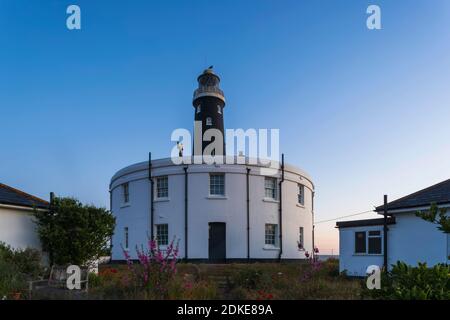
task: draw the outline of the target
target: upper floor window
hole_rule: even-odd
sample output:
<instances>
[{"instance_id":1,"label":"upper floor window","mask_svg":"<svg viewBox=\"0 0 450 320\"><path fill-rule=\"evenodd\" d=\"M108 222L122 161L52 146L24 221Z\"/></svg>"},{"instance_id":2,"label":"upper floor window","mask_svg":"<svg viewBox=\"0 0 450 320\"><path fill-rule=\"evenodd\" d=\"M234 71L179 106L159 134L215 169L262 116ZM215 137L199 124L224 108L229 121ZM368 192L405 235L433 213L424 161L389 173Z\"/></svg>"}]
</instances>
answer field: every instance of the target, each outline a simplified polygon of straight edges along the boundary
<instances>
[{"instance_id":1,"label":"upper floor window","mask_svg":"<svg viewBox=\"0 0 450 320\"><path fill-rule=\"evenodd\" d=\"M201 111L201 105L198 105L196 108L196 113L200 113Z\"/></svg>"},{"instance_id":2,"label":"upper floor window","mask_svg":"<svg viewBox=\"0 0 450 320\"><path fill-rule=\"evenodd\" d=\"M157 177L157 198L167 198L168 196L168 178L167 176L163 176L161 177Z\"/></svg>"},{"instance_id":3,"label":"upper floor window","mask_svg":"<svg viewBox=\"0 0 450 320\"><path fill-rule=\"evenodd\" d=\"M220 114L222 114L222 107L219 105L217 105L217 112Z\"/></svg>"},{"instance_id":4,"label":"upper floor window","mask_svg":"<svg viewBox=\"0 0 450 320\"><path fill-rule=\"evenodd\" d=\"M276 246L277 240L278 225L274 224L265 224L265 245Z\"/></svg>"},{"instance_id":5,"label":"upper floor window","mask_svg":"<svg viewBox=\"0 0 450 320\"><path fill-rule=\"evenodd\" d=\"M298 184L298 204L303 205L304 205L304 198L305 190L304 185L300 184Z\"/></svg>"},{"instance_id":6,"label":"upper floor window","mask_svg":"<svg viewBox=\"0 0 450 320\"><path fill-rule=\"evenodd\" d=\"M213 173L215 174L210 174L210 195L217 195L224 196L225 194L225 178L224 174L219 174Z\"/></svg>"},{"instance_id":7,"label":"upper floor window","mask_svg":"<svg viewBox=\"0 0 450 320\"><path fill-rule=\"evenodd\" d=\"M128 182L123 184L122 185L123 199L123 203L129 203L129 184Z\"/></svg>"},{"instance_id":8,"label":"upper floor window","mask_svg":"<svg viewBox=\"0 0 450 320\"><path fill-rule=\"evenodd\" d=\"M158 245L168 245L168 224L157 224L156 227L156 231L157 241Z\"/></svg>"},{"instance_id":9,"label":"upper floor window","mask_svg":"<svg viewBox=\"0 0 450 320\"><path fill-rule=\"evenodd\" d=\"M206 125L208 126L212 126L212 118L211 117L207 117L206 120Z\"/></svg>"},{"instance_id":10,"label":"upper floor window","mask_svg":"<svg viewBox=\"0 0 450 320\"><path fill-rule=\"evenodd\" d=\"M382 235L380 230L374 230L372 231L361 231L355 232L355 254L382 254Z\"/></svg>"},{"instance_id":11,"label":"upper floor window","mask_svg":"<svg viewBox=\"0 0 450 320\"><path fill-rule=\"evenodd\" d=\"M275 178L269 177L265 177L265 197L268 198L276 200L277 198L277 179Z\"/></svg>"}]
</instances>

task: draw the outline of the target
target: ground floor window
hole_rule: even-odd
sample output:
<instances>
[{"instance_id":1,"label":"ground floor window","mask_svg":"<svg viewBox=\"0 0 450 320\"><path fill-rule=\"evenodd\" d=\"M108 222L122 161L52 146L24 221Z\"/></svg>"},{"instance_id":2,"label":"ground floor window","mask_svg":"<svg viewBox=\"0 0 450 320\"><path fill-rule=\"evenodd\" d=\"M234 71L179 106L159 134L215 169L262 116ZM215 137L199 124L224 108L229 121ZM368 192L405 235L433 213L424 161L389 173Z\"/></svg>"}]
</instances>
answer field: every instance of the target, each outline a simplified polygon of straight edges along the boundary
<instances>
[{"instance_id":1,"label":"ground floor window","mask_svg":"<svg viewBox=\"0 0 450 320\"><path fill-rule=\"evenodd\" d=\"M368 253L371 254L381 254L382 252L382 244L381 231L369 231L368 234Z\"/></svg>"},{"instance_id":2,"label":"ground floor window","mask_svg":"<svg viewBox=\"0 0 450 320\"><path fill-rule=\"evenodd\" d=\"M168 245L168 224L159 224L157 225L156 226L156 231L157 241L158 245Z\"/></svg>"},{"instance_id":3,"label":"ground floor window","mask_svg":"<svg viewBox=\"0 0 450 320\"><path fill-rule=\"evenodd\" d=\"M355 251L354 249L355 254L382 254L382 235L380 230L375 230L373 231L361 231L355 232Z\"/></svg>"},{"instance_id":4,"label":"ground floor window","mask_svg":"<svg viewBox=\"0 0 450 320\"><path fill-rule=\"evenodd\" d=\"M359 254L366 253L366 232L364 231L360 232L355 232L355 253Z\"/></svg>"},{"instance_id":5,"label":"ground floor window","mask_svg":"<svg viewBox=\"0 0 450 320\"><path fill-rule=\"evenodd\" d=\"M266 224L265 227L265 244L268 245L274 246L276 245L277 231L278 226L275 224Z\"/></svg>"},{"instance_id":6,"label":"ground floor window","mask_svg":"<svg viewBox=\"0 0 450 320\"><path fill-rule=\"evenodd\" d=\"M125 249L128 249L129 247L129 234L128 227L125 227L124 230L124 237Z\"/></svg>"},{"instance_id":7,"label":"ground floor window","mask_svg":"<svg viewBox=\"0 0 450 320\"><path fill-rule=\"evenodd\" d=\"M303 227L299 227L299 232L298 249L300 250L304 250L304 229Z\"/></svg>"}]
</instances>

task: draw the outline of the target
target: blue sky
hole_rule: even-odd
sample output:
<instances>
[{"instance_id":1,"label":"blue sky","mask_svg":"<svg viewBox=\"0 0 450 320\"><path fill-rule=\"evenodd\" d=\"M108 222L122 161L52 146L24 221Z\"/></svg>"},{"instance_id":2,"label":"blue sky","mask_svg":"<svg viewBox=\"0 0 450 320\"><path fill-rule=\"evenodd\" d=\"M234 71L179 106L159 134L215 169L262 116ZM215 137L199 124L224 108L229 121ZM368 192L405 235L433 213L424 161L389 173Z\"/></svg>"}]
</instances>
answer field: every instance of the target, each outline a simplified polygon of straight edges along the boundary
<instances>
[{"instance_id":1,"label":"blue sky","mask_svg":"<svg viewBox=\"0 0 450 320\"><path fill-rule=\"evenodd\" d=\"M0 134L2 155L0 159L0 181L45 198L52 191L98 205L108 206L108 182L117 170L132 163L145 160L149 150L156 157L168 157L172 144L170 134L174 128L192 128L193 114L191 99L197 76L204 68L212 64L220 75L227 100L224 125L228 128L279 128L282 149L288 162L297 165L311 174L316 184L316 220L324 220L368 210L381 203L384 193L393 199L449 178L450 158L450 27L450 4L447 0L347 1L277 1L273 0L221 1L41 1L1 0L0 5ZM338 245L334 222L317 225L317 241L323 252L337 251ZM80 5L82 15L82 31L69 31L66 27L66 7L71 4ZM366 9L369 4L380 5L382 13L382 30L370 31L366 28Z\"/></svg>"}]
</instances>

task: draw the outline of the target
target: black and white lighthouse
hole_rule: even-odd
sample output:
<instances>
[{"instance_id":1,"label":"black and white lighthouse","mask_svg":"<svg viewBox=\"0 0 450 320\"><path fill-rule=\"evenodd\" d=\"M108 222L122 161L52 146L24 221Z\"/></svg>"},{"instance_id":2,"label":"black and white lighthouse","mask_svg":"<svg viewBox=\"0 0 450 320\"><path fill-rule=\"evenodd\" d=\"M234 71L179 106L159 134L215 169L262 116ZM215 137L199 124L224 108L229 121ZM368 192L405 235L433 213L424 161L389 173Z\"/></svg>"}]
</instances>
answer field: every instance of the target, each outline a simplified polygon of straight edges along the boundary
<instances>
[{"instance_id":1,"label":"black and white lighthouse","mask_svg":"<svg viewBox=\"0 0 450 320\"><path fill-rule=\"evenodd\" d=\"M221 135L221 138L222 151L215 149L212 153L212 155L225 155L224 130L224 122L223 115L225 104L225 99L223 91L219 87L220 80L219 76L215 74L211 66L202 73L197 79L198 83L198 87L194 92L193 101L193 105L195 109L195 119L196 127L194 133L193 156L203 155L205 148L213 143L218 135L213 133L220 131ZM210 134L212 134L211 141L207 141ZM205 132L210 129L216 129L214 130L210 130L205 136Z\"/></svg>"}]
</instances>

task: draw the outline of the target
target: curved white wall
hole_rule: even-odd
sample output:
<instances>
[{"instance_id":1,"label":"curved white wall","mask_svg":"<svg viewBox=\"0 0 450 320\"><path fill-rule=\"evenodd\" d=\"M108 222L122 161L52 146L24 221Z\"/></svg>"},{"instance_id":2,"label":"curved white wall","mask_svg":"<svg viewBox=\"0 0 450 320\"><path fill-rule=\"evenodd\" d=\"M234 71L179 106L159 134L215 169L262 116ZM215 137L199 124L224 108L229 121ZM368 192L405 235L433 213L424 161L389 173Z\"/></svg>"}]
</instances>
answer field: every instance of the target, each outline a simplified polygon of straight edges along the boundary
<instances>
[{"instance_id":1,"label":"curved white wall","mask_svg":"<svg viewBox=\"0 0 450 320\"><path fill-rule=\"evenodd\" d=\"M193 164L188 166L188 259L208 259L208 222L226 222L226 251L227 259L247 259L247 208L246 185L246 168L250 168L249 184L250 204L250 259L278 259L279 249L265 247L265 223L279 224L279 203L265 200L264 177L261 173L261 166L255 165L224 164L218 165ZM124 244L124 228L128 226L130 254L135 257L135 246L145 245L149 234L150 218L150 184L148 178L148 164L144 162L120 170L111 180L111 209L117 220L116 231L113 237L113 245L112 260L123 260L121 244ZM304 259L304 251L298 251L299 226L304 228L304 237L305 249L311 253L312 247L313 184L306 173L287 165L285 171L285 180L282 191L283 203L283 222L282 226L283 242L283 259ZM169 195L168 200L160 201L155 198L154 207L154 224L168 223L170 240L174 237L180 239L180 257L184 258L185 248L184 238L185 218L185 186L184 165L174 165L169 158L153 161L152 177L168 175ZM211 172L225 173L225 197L216 199L209 197L209 176ZM305 185L305 202L303 207L297 204L297 182ZM129 205L123 205L123 193L121 184L129 182Z\"/></svg>"}]
</instances>

